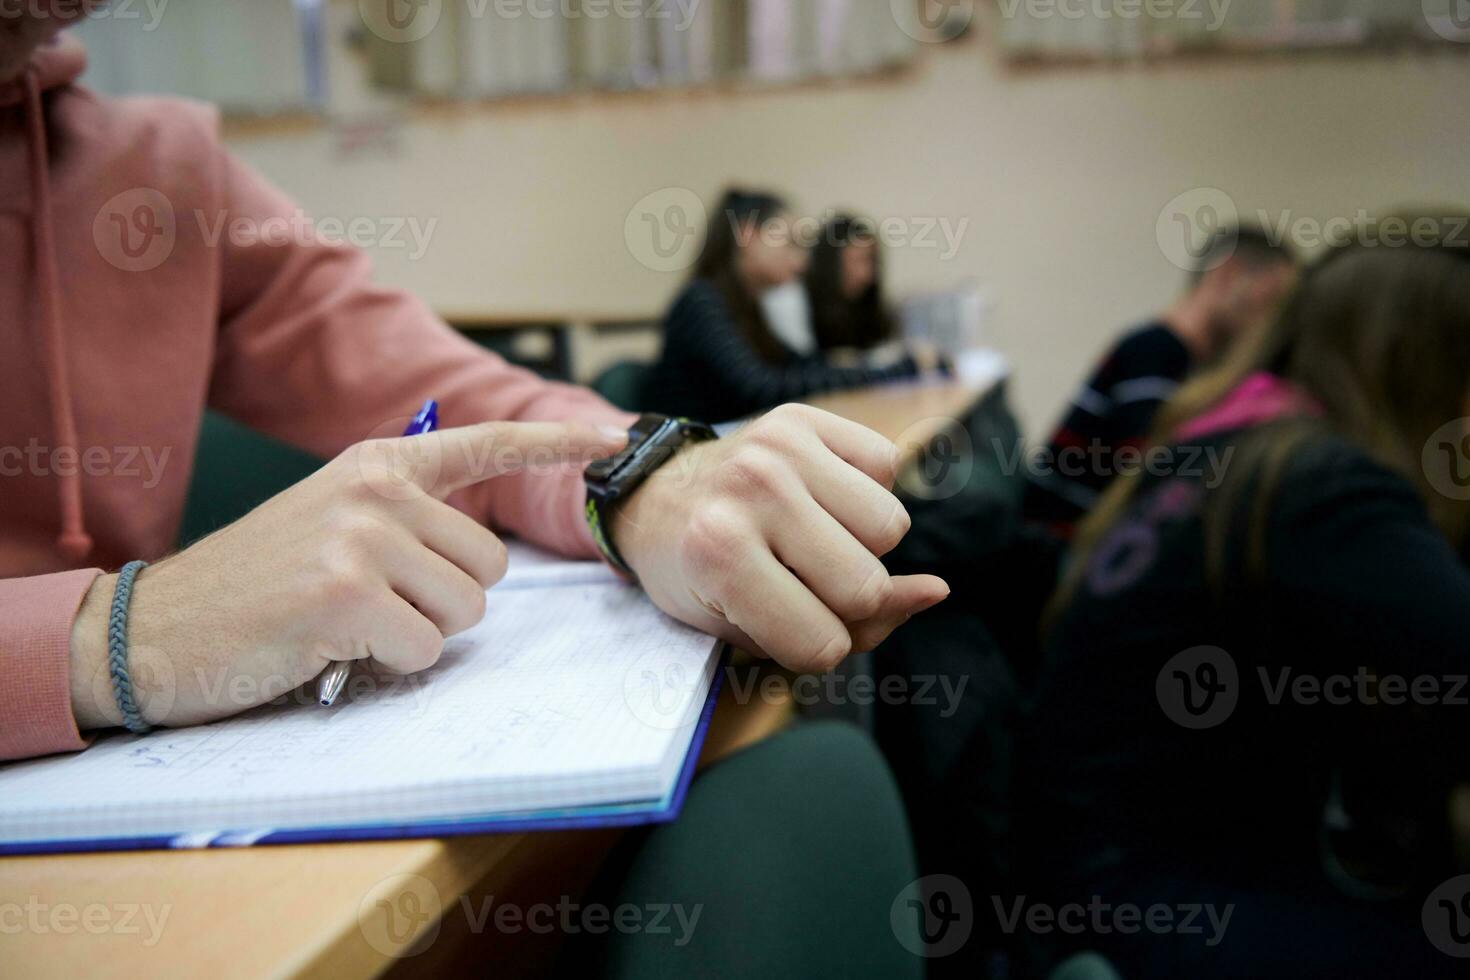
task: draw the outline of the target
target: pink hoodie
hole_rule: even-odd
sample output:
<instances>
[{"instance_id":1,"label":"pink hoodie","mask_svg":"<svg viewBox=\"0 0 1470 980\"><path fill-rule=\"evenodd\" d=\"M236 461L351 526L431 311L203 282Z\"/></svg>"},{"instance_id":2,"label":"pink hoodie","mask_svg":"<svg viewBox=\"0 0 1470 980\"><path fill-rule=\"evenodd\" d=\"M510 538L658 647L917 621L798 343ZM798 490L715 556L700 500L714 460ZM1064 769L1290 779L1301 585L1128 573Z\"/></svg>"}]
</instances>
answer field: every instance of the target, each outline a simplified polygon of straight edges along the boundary
<instances>
[{"instance_id":1,"label":"pink hoodie","mask_svg":"<svg viewBox=\"0 0 1470 980\"><path fill-rule=\"evenodd\" d=\"M583 389L545 382L463 340L408 294L372 286L367 257L346 246L270 232L294 227L296 206L221 148L213 109L174 99L105 99L73 83L86 64L80 44L65 37L38 51L24 75L0 86L0 708L0 760L82 748L69 703L69 636L76 610L100 568L166 555L178 531L202 413L208 405L259 431L327 458L409 416L426 396L438 398L445 427L487 420L581 420L626 426L630 418ZM560 475L493 479L455 498L456 505L494 526L568 554L594 556L595 550L579 514L584 496L579 472L569 469ZM222 220L261 230L263 241L232 234Z\"/></svg>"}]
</instances>

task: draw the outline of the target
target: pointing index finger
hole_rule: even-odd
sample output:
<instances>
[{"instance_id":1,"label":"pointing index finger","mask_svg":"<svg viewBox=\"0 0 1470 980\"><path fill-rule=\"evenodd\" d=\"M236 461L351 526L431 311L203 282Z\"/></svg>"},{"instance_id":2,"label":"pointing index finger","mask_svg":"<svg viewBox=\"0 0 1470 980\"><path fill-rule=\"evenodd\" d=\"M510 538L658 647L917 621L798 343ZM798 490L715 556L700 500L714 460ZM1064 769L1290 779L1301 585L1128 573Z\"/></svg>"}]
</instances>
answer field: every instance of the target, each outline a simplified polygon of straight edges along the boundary
<instances>
[{"instance_id":1,"label":"pointing index finger","mask_svg":"<svg viewBox=\"0 0 1470 980\"><path fill-rule=\"evenodd\" d=\"M575 422L500 422L496 421L393 440L394 470L422 489L440 499L479 482L514 473L543 471L549 474L558 473L569 464L584 465L617 452L627 444L627 433L622 429Z\"/></svg>"}]
</instances>

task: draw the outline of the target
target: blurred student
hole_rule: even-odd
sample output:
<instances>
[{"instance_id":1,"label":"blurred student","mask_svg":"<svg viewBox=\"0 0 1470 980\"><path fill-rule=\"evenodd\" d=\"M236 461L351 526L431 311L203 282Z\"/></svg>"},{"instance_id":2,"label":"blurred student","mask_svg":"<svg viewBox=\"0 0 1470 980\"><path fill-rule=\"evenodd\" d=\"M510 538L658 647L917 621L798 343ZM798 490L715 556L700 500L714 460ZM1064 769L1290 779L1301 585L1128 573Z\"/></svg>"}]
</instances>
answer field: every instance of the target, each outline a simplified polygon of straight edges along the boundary
<instances>
[{"instance_id":1,"label":"blurred student","mask_svg":"<svg viewBox=\"0 0 1470 980\"><path fill-rule=\"evenodd\" d=\"M1430 944L1443 929L1443 908L1427 936L1420 916L1433 887L1455 873L1448 799L1470 770L1463 744L1465 710L1454 697L1470 665L1470 574L1462 558L1470 520L1463 470L1470 431L1470 253L1458 220L1442 220L1437 245L1344 246L1309 271L1277 321L1185 389L1160 413L1157 442L1181 462L1198 450L1230 461L1219 482L1188 466L1118 480L1082 526L1049 630L1047 655L1017 767L1023 803L1017 818L1029 902L1165 909L1175 927L1194 908L1193 928L1088 928L1056 942L1104 951L1124 976L1252 977L1442 975L1452 962Z\"/></svg>"},{"instance_id":2,"label":"blurred student","mask_svg":"<svg viewBox=\"0 0 1470 980\"><path fill-rule=\"evenodd\" d=\"M785 203L772 193L731 190L724 195L709 223L703 248L690 282L677 297L665 320L662 356L649 382L647 402L659 411L719 422L745 417L782 403L829 391L865 386L918 374L918 365L908 356L887 367L835 366L818 352L802 354L774 332L761 299L770 291L798 287L809 256L793 235L793 219Z\"/></svg>"},{"instance_id":3,"label":"blurred student","mask_svg":"<svg viewBox=\"0 0 1470 980\"><path fill-rule=\"evenodd\" d=\"M871 227L857 218L840 214L825 225L812 249L804 283L810 306L814 343L822 351L871 351L899 340L898 326L885 300L883 282L883 263L880 245Z\"/></svg>"},{"instance_id":4,"label":"blurred student","mask_svg":"<svg viewBox=\"0 0 1470 980\"><path fill-rule=\"evenodd\" d=\"M1215 234L1205 247L1185 294L1155 319L1125 335L1102 360L1075 395L1067 415L1050 438L1046 454L1047 467L1029 475L1022 512L1028 521L1046 525L1061 538L1070 539L1079 520L1093 507L1118 470L1119 450L1139 451L1144 445L1158 410L1192 371L1215 363L1235 341L1270 317L1290 288L1295 275L1295 263L1288 249L1257 229L1229 227Z\"/></svg>"}]
</instances>

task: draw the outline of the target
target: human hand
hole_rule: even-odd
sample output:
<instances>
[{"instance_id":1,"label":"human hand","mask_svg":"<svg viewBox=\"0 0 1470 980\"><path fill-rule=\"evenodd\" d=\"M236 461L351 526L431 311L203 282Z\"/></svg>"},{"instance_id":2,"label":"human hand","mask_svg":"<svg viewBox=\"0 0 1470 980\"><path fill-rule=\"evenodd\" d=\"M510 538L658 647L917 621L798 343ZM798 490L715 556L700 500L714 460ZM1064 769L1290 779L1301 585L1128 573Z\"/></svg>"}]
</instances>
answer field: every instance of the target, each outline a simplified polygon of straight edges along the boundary
<instances>
[{"instance_id":1,"label":"human hand","mask_svg":"<svg viewBox=\"0 0 1470 980\"><path fill-rule=\"evenodd\" d=\"M798 671L829 671L851 652L871 649L911 616L942 601L950 593L947 584L932 575L890 576L879 559L899 543L911 525L907 512L891 491L896 475L897 451L890 442L865 427L813 408L791 405L775 409L727 439L686 448L652 475L619 509L613 527L614 542L654 602L673 616Z\"/></svg>"},{"instance_id":2,"label":"human hand","mask_svg":"<svg viewBox=\"0 0 1470 980\"><path fill-rule=\"evenodd\" d=\"M949 360L940 349L931 343L915 343L908 348L907 352L913 359L920 373L926 375L944 371Z\"/></svg>"},{"instance_id":3,"label":"human hand","mask_svg":"<svg viewBox=\"0 0 1470 980\"><path fill-rule=\"evenodd\" d=\"M436 663L444 638L471 627L483 616L486 590L506 573L506 547L490 530L442 501L454 490L525 468L610 455L626 444L626 433L583 425L495 422L401 439L368 441L350 448L312 476L268 501L237 522L139 574L129 610L129 665L140 710L150 724L176 726L208 722L266 702L311 680L333 661L370 659L390 672L411 673ZM81 729L121 724L107 667L107 622L116 576L103 576L93 584L72 627L71 688L73 711Z\"/></svg>"}]
</instances>

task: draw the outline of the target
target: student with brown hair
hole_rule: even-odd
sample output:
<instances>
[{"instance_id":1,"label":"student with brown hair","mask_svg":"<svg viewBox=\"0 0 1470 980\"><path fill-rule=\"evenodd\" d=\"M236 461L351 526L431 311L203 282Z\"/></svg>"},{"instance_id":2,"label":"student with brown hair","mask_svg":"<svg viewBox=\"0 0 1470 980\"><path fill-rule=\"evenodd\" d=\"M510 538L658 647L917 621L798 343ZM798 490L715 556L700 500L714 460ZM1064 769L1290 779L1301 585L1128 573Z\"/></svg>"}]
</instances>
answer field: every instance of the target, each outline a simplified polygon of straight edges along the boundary
<instances>
[{"instance_id":1,"label":"student with brown hair","mask_svg":"<svg viewBox=\"0 0 1470 980\"><path fill-rule=\"evenodd\" d=\"M871 224L850 215L839 215L824 225L819 239L813 247L804 283L809 300L815 344L822 352L845 349L868 351L898 339L898 326L884 295L882 248Z\"/></svg>"},{"instance_id":2,"label":"student with brown hair","mask_svg":"<svg viewBox=\"0 0 1470 980\"><path fill-rule=\"evenodd\" d=\"M1025 489L1024 516L1066 540L1105 490L1119 467L1119 453L1136 452L1145 445L1157 412L1192 372L1207 368L1226 355L1234 344L1271 317L1290 288L1297 270L1290 250L1258 228L1230 226L1211 235L1189 276L1186 291L1151 321L1127 333L1107 353L1076 392L1064 418L1048 440L1046 470L1032 474Z\"/></svg>"},{"instance_id":3,"label":"student with brown hair","mask_svg":"<svg viewBox=\"0 0 1470 980\"><path fill-rule=\"evenodd\" d=\"M1430 976L1450 966L1421 927L1421 910L1435 885L1454 874L1447 800L1468 769L1461 739L1465 711L1447 697L1470 668L1470 577L1463 560L1470 518L1460 456L1470 440L1470 259L1461 221L1422 216L1395 220L1425 233L1396 247L1362 242L1340 248L1309 271L1277 321L1170 401L1160 416L1154 444L1174 465L1166 471L1121 478L1083 525L1049 626L1046 656L1018 763L1022 868L1032 901L1132 907L1215 911L1202 930L1090 928L1047 938L1104 951L1127 976ZM1187 461L1207 453L1227 462L1219 479Z\"/></svg>"},{"instance_id":4,"label":"student with brown hair","mask_svg":"<svg viewBox=\"0 0 1470 980\"><path fill-rule=\"evenodd\" d=\"M665 320L663 353L648 383L646 402L655 410L717 422L744 417L779 404L831 390L852 388L915 375L919 367L908 357L889 367L836 366L817 353L801 354L775 335L760 304L763 293L798 281L807 265L807 252L795 238L792 217L785 202L771 192L726 191L710 221L703 249L690 282L675 300Z\"/></svg>"}]
</instances>

